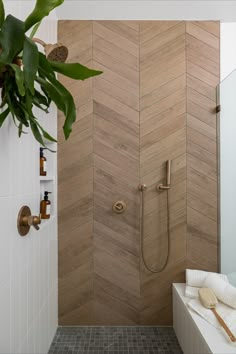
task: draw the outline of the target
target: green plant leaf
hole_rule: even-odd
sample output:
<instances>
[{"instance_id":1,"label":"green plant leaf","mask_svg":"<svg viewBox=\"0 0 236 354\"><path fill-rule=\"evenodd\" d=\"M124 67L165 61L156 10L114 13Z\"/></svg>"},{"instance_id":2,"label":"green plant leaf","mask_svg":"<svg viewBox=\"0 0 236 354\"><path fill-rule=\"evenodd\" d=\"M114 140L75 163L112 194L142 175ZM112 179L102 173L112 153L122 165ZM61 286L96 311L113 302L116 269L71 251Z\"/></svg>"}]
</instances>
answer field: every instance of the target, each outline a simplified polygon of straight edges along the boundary
<instances>
[{"instance_id":1,"label":"green plant leaf","mask_svg":"<svg viewBox=\"0 0 236 354\"><path fill-rule=\"evenodd\" d=\"M11 97L11 104L13 108L14 112L14 114L17 120L24 125L24 126L29 127L28 116L28 114L26 114L25 110L20 102L18 102L15 98Z\"/></svg>"},{"instance_id":2,"label":"green plant leaf","mask_svg":"<svg viewBox=\"0 0 236 354\"><path fill-rule=\"evenodd\" d=\"M41 75L44 79L47 78L51 80L57 79L56 78L56 76L45 55L41 53L39 53L39 70L41 73Z\"/></svg>"},{"instance_id":3,"label":"green plant leaf","mask_svg":"<svg viewBox=\"0 0 236 354\"><path fill-rule=\"evenodd\" d=\"M45 147L45 143L44 143L43 139L36 122L34 121L36 120L31 117L30 122L30 126L32 131L35 138L41 145Z\"/></svg>"},{"instance_id":4,"label":"green plant leaf","mask_svg":"<svg viewBox=\"0 0 236 354\"><path fill-rule=\"evenodd\" d=\"M90 69L78 63L63 63L59 62L49 61L49 63L53 70L57 72L73 79L79 80L83 80L102 74L102 71L98 71L96 70Z\"/></svg>"},{"instance_id":5,"label":"green plant leaf","mask_svg":"<svg viewBox=\"0 0 236 354\"><path fill-rule=\"evenodd\" d=\"M18 88L18 91L21 96L24 96L25 94L24 80L24 76L23 72L19 66L15 64L10 64L10 67L14 70L15 74L16 83Z\"/></svg>"},{"instance_id":6,"label":"green plant leaf","mask_svg":"<svg viewBox=\"0 0 236 354\"><path fill-rule=\"evenodd\" d=\"M0 55L0 71L4 65L12 63L15 58L17 54L21 52L23 48L24 38L25 37L24 33L25 27L24 28L24 23L16 18L10 15L8 15L2 27L0 34L0 45L2 49L2 51Z\"/></svg>"},{"instance_id":7,"label":"green plant leaf","mask_svg":"<svg viewBox=\"0 0 236 354\"><path fill-rule=\"evenodd\" d=\"M0 128L9 114L10 112L9 108L8 107L5 111L0 114Z\"/></svg>"},{"instance_id":8,"label":"green plant leaf","mask_svg":"<svg viewBox=\"0 0 236 354\"><path fill-rule=\"evenodd\" d=\"M65 121L63 127L65 138L68 139L72 130L72 126L76 119L76 109L73 97L67 89L56 79L55 74L53 70L49 64L46 56L40 53L39 58L39 66L42 76L46 78L46 79L39 77L36 79L48 94L49 96L54 102L58 108L60 110L64 113L65 117Z\"/></svg>"},{"instance_id":9,"label":"green plant leaf","mask_svg":"<svg viewBox=\"0 0 236 354\"><path fill-rule=\"evenodd\" d=\"M32 95L34 95L34 83L38 69L39 63L39 54L37 46L32 40L26 37L25 37L23 53L24 74L25 84L29 89Z\"/></svg>"},{"instance_id":10,"label":"green plant leaf","mask_svg":"<svg viewBox=\"0 0 236 354\"><path fill-rule=\"evenodd\" d=\"M6 100L8 107L15 125L16 125L18 129L18 127L15 120L15 114L13 106L11 100L11 90L13 86L13 82L12 81L9 77L9 75L7 75L5 79L4 88Z\"/></svg>"},{"instance_id":11,"label":"green plant leaf","mask_svg":"<svg viewBox=\"0 0 236 354\"><path fill-rule=\"evenodd\" d=\"M4 1L0 0L0 28L1 28L4 22L5 18L5 12L3 2Z\"/></svg>"},{"instance_id":12,"label":"green plant leaf","mask_svg":"<svg viewBox=\"0 0 236 354\"><path fill-rule=\"evenodd\" d=\"M15 80L15 78L11 76L8 76L6 82L6 93L8 108L9 108L12 115L13 120L16 125L16 119L21 123L27 127L29 126L28 120L23 106L22 97L17 95L18 91L17 86Z\"/></svg>"},{"instance_id":13,"label":"green plant leaf","mask_svg":"<svg viewBox=\"0 0 236 354\"><path fill-rule=\"evenodd\" d=\"M72 96L66 89L63 85L62 85L56 80L52 83L53 82L49 82L39 77L35 79L48 93L49 96L56 105L58 109L64 113L66 119L63 127L65 138L68 139L72 130L72 126L76 119L76 109L73 97Z\"/></svg>"},{"instance_id":14,"label":"green plant leaf","mask_svg":"<svg viewBox=\"0 0 236 354\"><path fill-rule=\"evenodd\" d=\"M30 34L29 38L32 39L34 37L40 26L42 21L41 21L37 23L33 28Z\"/></svg>"},{"instance_id":15,"label":"green plant leaf","mask_svg":"<svg viewBox=\"0 0 236 354\"><path fill-rule=\"evenodd\" d=\"M44 17L48 16L51 11L55 8L61 5L64 1L65 0L37 0L35 7L31 14L29 15L25 21L25 30L27 31L33 26L37 23L41 21Z\"/></svg>"},{"instance_id":16,"label":"green plant leaf","mask_svg":"<svg viewBox=\"0 0 236 354\"><path fill-rule=\"evenodd\" d=\"M47 98L40 93L39 91L35 90L35 95L33 97L33 104L39 108L47 113L48 113L48 109L49 107ZM42 107L43 106L45 107Z\"/></svg>"}]
</instances>

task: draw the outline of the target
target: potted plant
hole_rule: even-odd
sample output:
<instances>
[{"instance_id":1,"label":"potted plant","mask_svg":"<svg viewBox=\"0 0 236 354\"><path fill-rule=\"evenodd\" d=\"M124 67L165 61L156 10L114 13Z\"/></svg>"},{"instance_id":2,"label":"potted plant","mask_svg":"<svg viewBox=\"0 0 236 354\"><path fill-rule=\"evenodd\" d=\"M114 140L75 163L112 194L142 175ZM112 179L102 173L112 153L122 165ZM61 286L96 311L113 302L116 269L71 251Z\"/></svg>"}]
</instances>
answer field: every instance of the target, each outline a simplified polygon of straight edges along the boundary
<instances>
[{"instance_id":1,"label":"potted plant","mask_svg":"<svg viewBox=\"0 0 236 354\"><path fill-rule=\"evenodd\" d=\"M70 93L57 79L56 74L59 73L76 80L84 80L102 73L103 72L90 69L78 63L64 63L68 53L66 47L56 45L51 47L40 40L33 38L44 17L48 16L51 11L62 4L65 0L36 0L35 8L24 22L11 15L5 16L3 1L0 0L0 76L1 98L0 128L8 116L12 118L16 126L20 137L24 132L24 128L30 128L35 138L41 145L45 146L45 139L51 141L56 141L53 137L48 134L40 124L34 113L34 107L37 107L47 113L52 101L56 104L57 108L65 114L65 120L63 128L65 139L68 139L72 130L72 126L76 119L76 108L73 97ZM46 55L39 51L36 43L42 44L45 48ZM27 34L30 29L32 34Z\"/></svg>"}]
</instances>

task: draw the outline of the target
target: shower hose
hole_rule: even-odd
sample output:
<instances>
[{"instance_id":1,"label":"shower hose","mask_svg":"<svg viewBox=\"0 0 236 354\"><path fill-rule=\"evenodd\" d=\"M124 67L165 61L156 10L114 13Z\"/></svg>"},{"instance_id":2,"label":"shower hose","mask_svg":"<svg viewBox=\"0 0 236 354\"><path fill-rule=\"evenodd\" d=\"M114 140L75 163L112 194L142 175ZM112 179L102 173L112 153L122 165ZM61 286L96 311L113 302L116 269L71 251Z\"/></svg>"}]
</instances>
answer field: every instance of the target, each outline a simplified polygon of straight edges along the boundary
<instances>
[{"instance_id":1,"label":"shower hose","mask_svg":"<svg viewBox=\"0 0 236 354\"><path fill-rule=\"evenodd\" d=\"M141 186L139 189L141 193L141 217L142 215L141 222L141 229L140 246L142 259L145 266L150 272L155 273L159 273L163 271L166 267L169 261L170 249L170 219L169 200L169 192L168 188L166 191L167 199L167 239L168 244L167 249L167 255L165 261L163 265L160 269L155 269L149 266L145 258L144 247L144 207L145 201L144 196L146 187Z\"/></svg>"}]
</instances>

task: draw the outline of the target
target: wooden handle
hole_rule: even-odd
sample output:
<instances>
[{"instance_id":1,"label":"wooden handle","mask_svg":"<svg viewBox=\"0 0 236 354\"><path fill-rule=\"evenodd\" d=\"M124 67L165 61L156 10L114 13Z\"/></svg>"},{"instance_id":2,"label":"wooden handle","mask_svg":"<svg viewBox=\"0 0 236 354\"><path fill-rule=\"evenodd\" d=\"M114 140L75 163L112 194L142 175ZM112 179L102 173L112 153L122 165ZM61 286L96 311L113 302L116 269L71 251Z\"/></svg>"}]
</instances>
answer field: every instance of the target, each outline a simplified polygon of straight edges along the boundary
<instances>
[{"instance_id":1,"label":"wooden handle","mask_svg":"<svg viewBox=\"0 0 236 354\"><path fill-rule=\"evenodd\" d=\"M219 322L221 326L222 326L232 342L236 342L236 339L234 335L230 330L224 321L217 312L215 308L213 308L211 309L214 314Z\"/></svg>"}]
</instances>

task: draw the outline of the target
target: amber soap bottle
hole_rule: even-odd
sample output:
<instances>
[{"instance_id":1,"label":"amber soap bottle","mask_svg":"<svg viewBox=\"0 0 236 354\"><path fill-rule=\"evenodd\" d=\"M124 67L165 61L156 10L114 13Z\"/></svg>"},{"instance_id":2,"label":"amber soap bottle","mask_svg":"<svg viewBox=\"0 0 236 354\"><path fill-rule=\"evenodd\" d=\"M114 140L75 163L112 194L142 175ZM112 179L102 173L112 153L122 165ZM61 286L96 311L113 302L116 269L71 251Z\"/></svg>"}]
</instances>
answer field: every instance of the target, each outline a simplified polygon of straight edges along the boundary
<instances>
[{"instance_id":1,"label":"amber soap bottle","mask_svg":"<svg viewBox=\"0 0 236 354\"><path fill-rule=\"evenodd\" d=\"M40 176L46 176L47 174L47 160L45 156L44 155L44 148L40 148Z\"/></svg>"},{"instance_id":2,"label":"amber soap bottle","mask_svg":"<svg viewBox=\"0 0 236 354\"><path fill-rule=\"evenodd\" d=\"M52 193L51 192L45 191L44 194L44 199L41 201L40 206L40 211L41 219L49 219L51 215L51 203L48 198L48 194Z\"/></svg>"}]
</instances>

